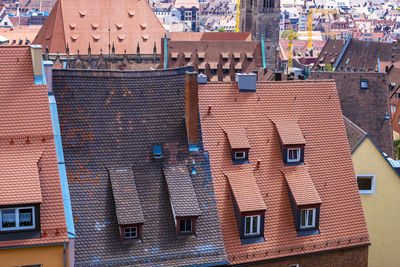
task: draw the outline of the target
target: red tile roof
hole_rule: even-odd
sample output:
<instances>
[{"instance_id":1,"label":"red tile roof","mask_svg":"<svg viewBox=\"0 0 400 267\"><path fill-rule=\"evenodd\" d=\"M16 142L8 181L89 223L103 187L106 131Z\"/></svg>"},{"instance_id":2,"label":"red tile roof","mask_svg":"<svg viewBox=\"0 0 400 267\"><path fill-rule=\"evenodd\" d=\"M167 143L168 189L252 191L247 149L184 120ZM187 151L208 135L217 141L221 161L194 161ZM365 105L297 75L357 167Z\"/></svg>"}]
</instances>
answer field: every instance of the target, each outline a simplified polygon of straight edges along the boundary
<instances>
[{"instance_id":1,"label":"red tile roof","mask_svg":"<svg viewBox=\"0 0 400 267\"><path fill-rule=\"evenodd\" d=\"M369 239L357 185L337 92L335 81L299 81L263 82L257 83L257 93L240 93L236 83L209 83L205 85L199 85L199 108L204 146L210 157L211 169L225 246L231 264L238 264L317 252L369 244ZM302 237L297 236L285 177L283 173L285 169L278 137L278 133L271 119L276 117L296 118L300 129L306 142L304 161L311 179L321 199L319 227L321 234ZM229 143L221 126L228 122L233 127L245 127L248 140L251 146L247 168L253 172L253 176L267 209L265 220L264 234L266 242L245 245L241 245L232 199L230 185L224 174L238 171L238 165L233 165L229 149ZM212 109L208 115L209 105Z\"/></svg>"},{"instance_id":2,"label":"red tile roof","mask_svg":"<svg viewBox=\"0 0 400 267\"><path fill-rule=\"evenodd\" d=\"M234 149L249 149L250 147L250 145L246 136L246 133L244 128L242 127L238 127L240 128L224 128L224 131L227 135L230 145L231 148Z\"/></svg>"},{"instance_id":3,"label":"red tile roof","mask_svg":"<svg viewBox=\"0 0 400 267\"><path fill-rule=\"evenodd\" d=\"M264 211L266 210L266 206L262 197L260 191L256 182L253 176L253 170L248 167L250 166L246 165L242 167L238 166L233 170L229 172L223 172L228 179L231 188L239 209L241 213L245 212Z\"/></svg>"},{"instance_id":4,"label":"red tile roof","mask_svg":"<svg viewBox=\"0 0 400 267\"><path fill-rule=\"evenodd\" d=\"M308 172L307 166L303 165L297 166L288 166L282 169L287 183L290 190L293 196L295 202L297 206L319 204L322 202L320 197Z\"/></svg>"},{"instance_id":5,"label":"red tile roof","mask_svg":"<svg viewBox=\"0 0 400 267\"><path fill-rule=\"evenodd\" d=\"M277 129L280 138L284 146L285 145L300 145L305 144L305 140L302 134L298 124L296 120L289 118L290 119L280 117L276 118L271 119L274 123Z\"/></svg>"},{"instance_id":6,"label":"red tile roof","mask_svg":"<svg viewBox=\"0 0 400 267\"><path fill-rule=\"evenodd\" d=\"M34 85L34 80L30 50L29 46L0 46L0 76L3 80L0 84L0 99L2 99L0 106L0 167L1 201L16 204L41 202L40 207L40 216L41 238L9 241L0 241L0 247L67 242L68 240L58 168L46 85ZM10 187L12 183L23 186L19 191ZM10 190L6 190L5 185L9 185Z\"/></svg>"},{"instance_id":7,"label":"red tile roof","mask_svg":"<svg viewBox=\"0 0 400 267\"><path fill-rule=\"evenodd\" d=\"M50 53L66 53L67 43L71 54L76 54L87 54L88 50L88 46L90 42L91 54L100 54L101 49L103 54L109 53L109 49L114 45L116 54L124 54L125 50L129 54L137 54L137 45L139 44L141 54L153 54L153 48L155 43L157 47L157 53L161 54L160 39L165 36L166 31L163 27L146 1L138 0L103 0L100 5L97 0L58 0L33 43L42 45L44 49L47 45Z\"/></svg>"}]
</instances>

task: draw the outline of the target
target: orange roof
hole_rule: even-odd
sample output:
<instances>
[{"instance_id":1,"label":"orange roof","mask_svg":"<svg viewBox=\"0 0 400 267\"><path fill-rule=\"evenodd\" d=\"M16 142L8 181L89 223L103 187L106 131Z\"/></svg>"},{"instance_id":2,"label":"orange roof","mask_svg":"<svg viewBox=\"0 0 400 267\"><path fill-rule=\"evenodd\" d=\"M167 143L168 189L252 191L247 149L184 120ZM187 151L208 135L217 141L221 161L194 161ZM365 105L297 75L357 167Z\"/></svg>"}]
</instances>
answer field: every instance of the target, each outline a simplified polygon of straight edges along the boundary
<instances>
[{"instance_id":1,"label":"orange roof","mask_svg":"<svg viewBox=\"0 0 400 267\"><path fill-rule=\"evenodd\" d=\"M1 145L0 156L0 175L1 179L0 188L0 205L29 204L42 202L38 167L39 159L42 153L42 147L35 147L33 150L31 146L22 144L16 145L11 145L7 143Z\"/></svg>"},{"instance_id":2,"label":"orange roof","mask_svg":"<svg viewBox=\"0 0 400 267\"><path fill-rule=\"evenodd\" d=\"M292 119L282 118L273 118L272 120L274 123L278 131L279 136L284 146L285 145L294 145L305 144L305 140L300 129L298 124L296 120Z\"/></svg>"},{"instance_id":3,"label":"orange roof","mask_svg":"<svg viewBox=\"0 0 400 267\"><path fill-rule=\"evenodd\" d=\"M224 172L224 173L228 179L231 188L239 209L241 213L245 212L264 211L266 210L266 206L260 192L256 182L253 176L252 170L246 166L243 168L237 167L235 171L228 172Z\"/></svg>"},{"instance_id":4,"label":"orange roof","mask_svg":"<svg viewBox=\"0 0 400 267\"><path fill-rule=\"evenodd\" d=\"M238 264L301 255L357 246L365 246L370 243L359 194L336 87L334 80L302 81L259 82L255 93L240 93L236 83L210 82L204 85L199 84L199 111L203 138L204 150L209 153L211 168L224 242L230 264ZM296 119L306 142L304 162L307 167L310 179L323 202L320 207L319 234L310 236L298 237L294 222L286 179L282 171L289 166L284 166L277 129L271 119L275 118ZM264 236L267 241L261 243L241 245L231 193L231 183L225 176L242 168L247 168L252 174L266 206ZM244 127L251 146L248 165L234 165L230 153L229 142L221 128L228 121L231 127ZM209 115L209 106L213 107Z\"/></svg>"},{"instance_id":5,"label":"orange roof","mask_svg":"<svg viewBox=\"0 0 400 267\"><path fill-rule=\"evenodd\" d=\"M161 54L160 42L166 31L163 27L146 1L140 0L103 0L100 5L98 0L88 0L84 1L76 0L58 0L33 43L42 45L43 49L48 46L50 53L66 53L67 43L71 54L77 54L78 50L80 54L87 54L88 50L88 46L90 42L91 54L100 54L101 49L103 54L108 54L114 44L116 54L124 54L125 49L128 54L136 54L137 44L139 44L141 54L153 54L154 43L157 47L157 53Z\"/></svg>"},{"instance_id":6,"label":"orange roof","mask_svg":"<svg viewBox=\"0 0 400 267\"><path fill-rule=\"evenodd\" d=\"M250 145L246 136L246 133L244 128L242 127L238 127L240 128L224 128L224 132L227 134L231 148L234 149L249 149L250 147Z\"/></svg>"},{"instance_id":7,"label":"orange roof","mask_svg":"<svg viewBox=\"0 0 400 267\"><path fill-rule=\"evenodd\" d=\"M0 35L8 39L11 45L14 40L15 40L15 44L18 44L19 40L22 40L25 44L25 40L29 40L31 42L34 40L41 27L40 25L33 25L31 26L20 26L12 28L1 28L0 26Z\"/></svg>"},{"instance_id":8,"label":"orange roof","mask_svg":"<svg viewBox=\"0 0 400 267\"><path fill-rule=\"evenodd\" d=\"M285 176L286 181L295 201L297 206L317 204L321 204L321 199L308 172L307 166L302 165L298 166L288 166L282 169Z\"/></svg>"},{"instance_id":9,"label":"orange roof","mask_svg":"<svg viewBox=\"0 0 400 267\"><path fill-rule=\"evenodd\" d=\"M0 197L0 204L6 204L40 203L40 222L41 238L9 241L0 241L0 247L67 242L68 241L59 174L55 147L46 85L34 85L34 78L30 50L29 46L0 46L0 76L3 80L0 84L0 126L0 189L2 193Z\"/></svg>"},{"instance_id":10,"label":"orange roof","mask_svg":"<svg viewBox=\"0 0 400 267\"><path fill-rule=\"evenodd\" d=\"M217 40L224 41L252 41L251 38L251 33L249 32L172 32L168 34L172 42L173 41L219 41Z\"/></svg>"}]
</instances>

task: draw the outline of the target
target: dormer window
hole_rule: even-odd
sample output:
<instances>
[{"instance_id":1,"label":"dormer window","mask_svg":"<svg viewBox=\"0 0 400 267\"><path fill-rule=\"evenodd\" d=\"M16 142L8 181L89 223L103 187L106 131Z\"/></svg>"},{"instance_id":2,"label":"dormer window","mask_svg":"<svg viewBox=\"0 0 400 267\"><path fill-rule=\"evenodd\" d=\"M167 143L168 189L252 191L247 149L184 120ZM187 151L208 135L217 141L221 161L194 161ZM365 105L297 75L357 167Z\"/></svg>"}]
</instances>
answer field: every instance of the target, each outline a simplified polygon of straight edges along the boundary
<instances>
[{"instance_id":1,"label":"dormer window","mask_svg":"<svg viewBox=\"0 0 400 267\"><path fill-rule=\"evenodd\" d=\"M35 229L35 207L23 207L19 208L8 208L0 210L0 231L11 231L20 230Z\"/></svg>"},{"instance_id":2,"label":"dormer window","mask_svg":"<svg viewBox=\"0 0 400 267\"><path fill-rule=\"evenodd\" d=\"M227 135L229 143L230 148L229 146L231 157L234 165L235 164L249 164L249 159L248 161L249 155L250 145L248 141L246 136L245 129L243 128L239 128L235 129L227 128L228 129L224 129L224 131Z\"/></svg>"},{"instance_id":3,"label":"dormer window","mask_svg":"<svg viewBox=\"0 0 400 267\"><path fill-rule=\"evenodd\" d=\"M245 159L246 157L246 152L234 152L234 159Z\"/></svg>"},{"instance_id":4,"label":"dormer window","mask_svg":"<svg viewBox=\"0 0 400 267\"><path fill-rule=\"evenodd\" d=\"M180 219L179 222L179 232L182 234L192 234L193 232L193 225L192 219Z\"/></svg>"},{"instance_id":5,"label":"dormer window","mask_svg":"<svg viewBox=\"0 0 400 267\"><path fill-rule=\"evenodd\" d=\"M244 235L248 237L253 236L259 236L260 234L260 215L256 215L254 216L245 216L245 222L244 231L245 229Z\"/></svg>"},{"instance_id":6,"label":"dormer window","mask_svg":"<svg viewBox=\"0 0 400 267\"><path fill-rule=\"evenodd\" d=\"M124 227L123 230L124 235L124 239L131 239L138 238L138 227Z\"/></svg>"},{"instance_id":7,"label":"dormer window","mask_svg":"<svg viewBox=\"0 0 400 267\"><path fill-rule=\"evenodd\" d=\"M368 80L360 80L360 85L361 89L368 89Z\"/></svg>"},{"instance_id":8,"label":"dormer window","mask_svg":"<svg viewBox=\"0 0 400 267\"><path fill-rule=\"evenodd\" d=\"M300 148L290 148L288 149L287 150L287 162L300 162L300 158L301 150Z\"/></svg>"},{"instance_id":9,"label":"dormer window","mask_svg":"<svg viewBox=\"0 0 400 267\"><path fill-rule=\"evenodd\" d=\"M313 209L303 209L301 210L300 221L300 228L303 229L310 228L314 228L315 226L315 220L316 210L315 208Z\"/></svg>"}]
</instances>

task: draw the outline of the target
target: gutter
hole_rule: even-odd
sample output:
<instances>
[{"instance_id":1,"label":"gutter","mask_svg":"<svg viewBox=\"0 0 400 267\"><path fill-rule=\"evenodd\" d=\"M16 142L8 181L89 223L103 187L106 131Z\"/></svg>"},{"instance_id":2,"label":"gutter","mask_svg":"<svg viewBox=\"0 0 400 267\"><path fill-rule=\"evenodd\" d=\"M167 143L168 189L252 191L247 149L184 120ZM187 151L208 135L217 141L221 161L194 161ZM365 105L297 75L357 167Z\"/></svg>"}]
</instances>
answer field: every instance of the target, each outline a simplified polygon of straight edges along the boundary
<instances>
[{"instance_id":1,"label":"gutter","mask_svg":"<svg viewBox=\"0 0 400 267\"><path fill-rule=\"evenodd\" d=\"M266 66L265 52L264 48L265 50L264 39L262 35L261 38L260 42L261 42L262 58L263 67L265 70Z\"/></svg>"},{"instance_id":2,"label":"gutter","mask_svg":"<svg viewBox=\"0 0 400 267\"><path fill-rule=\"evenodd\" d=\"M0 247L0 250L12 249L25 248L35 247L52 246L61 246L61 245L65 246L69 244L68 242L62 242L60 243L50 243L38 244L26 245L12 246L4 247Z\"/></svg>"},{"instance_id":3,"label":"gutter","mask_svg":"<svg viewBox=\"0 0 400 267\"><path fill-rule=\"evenodd\" d=\"M335 71L343 56L345 52L346 51L349 44L351 42L351 38L349 37L348 36L346 43L339 56L333 68L333 71Z\"/></svg>"},{"instance_id":4,"label":"gutter","mask_svg":"<svg viewBox=\"0 0 400 267\"><path fill-rule=\"evenodd\" d=\"M168 52L167 48L168 46L167 42L168 44L168 39L166 38L164 38L164 69L167 69L168 67Z\"/></svg>"}]
</instances>

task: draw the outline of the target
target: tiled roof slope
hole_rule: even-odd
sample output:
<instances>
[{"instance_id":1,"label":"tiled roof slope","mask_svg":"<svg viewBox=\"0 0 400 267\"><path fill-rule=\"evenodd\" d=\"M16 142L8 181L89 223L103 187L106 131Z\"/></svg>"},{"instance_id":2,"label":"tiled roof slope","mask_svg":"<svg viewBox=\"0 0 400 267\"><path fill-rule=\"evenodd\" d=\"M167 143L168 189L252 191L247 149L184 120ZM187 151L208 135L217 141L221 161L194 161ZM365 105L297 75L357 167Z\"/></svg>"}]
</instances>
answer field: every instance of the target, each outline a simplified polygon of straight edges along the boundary
<instances>
[{"instance_id":1,"label":"tiled roof slope","mask_svg":"<svg viewBox=\"0 0 400 267\"><path fill-rule=\"evenodd\" d=\"M344 116L343 117L344 120L347 136L350 147L350 150L352 153L365 138L367 135L367 133Z\"/></svg>"},{"instance_id":2,"label":"tiled roof slope","mask_svg":"<svg viewBox=\"0 0 400 267\"><path fill-rule=\"evenodd\" d=\"M226 260L207 156L203 153L189 156L184 118L185 96L185 68L171 70L131 72L54 70L53 89L58 105L61 131L77 237L75 244L76 266L82 266L94 262L101 265L122 263L128 265L149 265L162 264L166 266L191 265L222 262ZM120 168L120 166L131 166L133 173L144 219L142 234L143 243L123 244L119 236L116 213L107 168ZM200 212L196 227L196 238L177 237L168 192L167 183L163 173L163 165L183 164L190 170L195 159L197 175L190 175L199 206ZM153 159L153 145L162 145L163 159Z\"/></svg>"},{"instance_id":3,"label":"tiled roof slope","mask_svg":"<svg viewBox=\"0 0 400 267\"><path fill-rule=\"evenodd\" d=\"M91 49L91 53L97 55L101 53L109 53L109 49L114 45L116 54L124 54L125 50L129 54L136 54L137 45L140 45L140 54L153 54L153 49L155 42L157 45L157 53L162 52L158 45L161 38L165 35L166 31L163 27L146 1L140 0L103 0L100 2L97 0L58 0L34 41L35 44L41 44L44 50L47 45L50 53L66 53L67 43L69 48L70 53L75 54L87 54L89 42Z\"/></svg>"},{"instance_id":4,"label":"tiled roof slope","mask_svg":"<svg viewBox=\"0 0 400 267\"><path fill-rule=\"evenodd\" d=\"M228 259L231 264L238 264L317 252L368 244L369 240L349 149L335 85L333 81L287 81L283 82L258 82L256 93L240 93L236 83L211 83L199 86L199 103L201 124L203 133L204 148L210 155L212 176L214 181L218 207ZM282 172L285 168L283 163L277 131L270 118L284 115L288 118L298 118L298 123L305 140L305 163L312 181L322 201L320 212L319 230L321 234L312 236L298 237L296 232L285 178ZM251 146L249 156L251 169L267 209L265 217L265 242L245 245L241 245L229 184L223 173L228 172L236 172L239 165L233 165L229 150L229 143L221 127L228 121L233 126L246 128L246 134ZM209 106L211 106L211 113L207 115Z\"/></svg>"},{"instance_id":5,"label":"tiled roof slope","mask_svg":"<svg viewBox=\"0 0 400 267\"><path fill-rule=\"evenodd\" d=\"M390 156L393 156L392 127L390 119L385 119L385 115L390 114L389 93L387 82L387 77L386 73L370 72L353 73L349 72L312 72L310 75L311 79L335 79L343 115L345 116L358 126L366 131L376 143L381 150ZM368 80L368 89L360 89L360 80Z\"/></svg>"},{"instance_id":6,"label":"tiled roof slope","mask_svg":"<svg viewBox=\"0 0 400 267\"><path fill-rule=\"evenodd\" d=\"M361 40L351 39L342 56L337 67L337 70L348 68L349 70L353 69L358 72L359 70L366 71L377 71L378 69L379 61L390 61L399 54L398 50L394 50L393 48L396 44L384 42L378 42ZM332 68L337 61L345 45L344 46L345 40L334 40L330 39L325 46L320 55L313 69L314 70L318 70L318 65L331 63Z\"/></svg>"},{"instance_id":7,"label":"tiled roof slope","mask_svg":"<svg viewBox=\"0 0 400 267\"><path fill-rule=\"evenodd\" d=\"M0 147L1 197L2 201L6 199L8 204L18 204L27 203L27 199L31 203L40 203L40 218L41 238L9 241L0 241L0 247L31 245L68 242L67 233L55 147L46 85L34 85L34 78L30 50L29 46L1 46L0 51L0 75L1 79L0 88ZM24 192L15 190L15 184L20 184ZM5 188L6 184L12 187Z\"/></svg>"},{"instance_id":8,"label":"tiled roof slope","mask_svg":"<svg viewBox=\"0 0 400 267\"><path fill-rule=\"evenodd\" d=\"M245 41L251 41L251 33L249 32L170 32L169 35L171 41L205 41L218 40L223 41L221 40L230 41L238 40Z\"/></svg>"}]
</instances>

